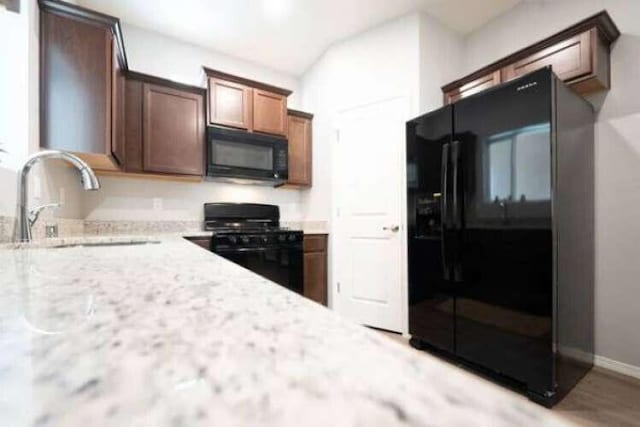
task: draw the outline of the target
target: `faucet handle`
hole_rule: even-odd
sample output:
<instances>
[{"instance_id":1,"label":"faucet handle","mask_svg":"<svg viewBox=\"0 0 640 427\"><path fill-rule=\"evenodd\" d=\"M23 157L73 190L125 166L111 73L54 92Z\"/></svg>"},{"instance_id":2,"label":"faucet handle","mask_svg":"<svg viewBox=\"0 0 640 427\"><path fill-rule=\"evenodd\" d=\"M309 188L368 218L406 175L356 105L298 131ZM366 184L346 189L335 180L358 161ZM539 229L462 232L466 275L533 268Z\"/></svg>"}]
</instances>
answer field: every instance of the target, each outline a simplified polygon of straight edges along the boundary
<instances>
[{"instance_id":1,"label":"faucet handle","mask_svg":"<svg viewBox=\"0 0 640 427\"><path fill-rule=\"evenodd\" d=\"M54 202L56 203L51 203L35 207L29 211L29 215L28 219L29 221L29 225L32 226L36 222L40 215L42 211L49 208L54 209L61 208L62 204L58 202Z\"/></svg>"}]
</instances>

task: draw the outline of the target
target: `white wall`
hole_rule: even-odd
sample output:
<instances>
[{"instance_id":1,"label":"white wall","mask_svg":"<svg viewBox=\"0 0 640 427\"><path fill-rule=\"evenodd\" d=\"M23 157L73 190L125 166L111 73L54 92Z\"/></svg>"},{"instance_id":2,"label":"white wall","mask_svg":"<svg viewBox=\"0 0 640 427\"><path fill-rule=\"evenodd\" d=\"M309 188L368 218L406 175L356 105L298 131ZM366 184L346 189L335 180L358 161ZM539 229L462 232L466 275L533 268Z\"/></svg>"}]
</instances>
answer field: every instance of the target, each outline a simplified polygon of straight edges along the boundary
<instances>
[{"instance_id":1,"label":"white wall","mask_svg":"<svg viewBox=\"0 0 640 427\"><path fill-rule=\"evenodd\" d=\"M419 78L420 92L419 114L434 110L441 107L443 96L440 87L458 77L463 58L463 37L447 28L434 18L426 14L420 14L419 45Z\"/></svg>"},{"instance_id":2,"label":"white wall","mask_svg":"<svg viewBox=\"0 0 640 427\"><path fill-rule=\"evenodd\" d=\"M101 177L102 190L83 196L84 215L87 219L102 220L203 220L203 202L243 202L272 203L280 205L283 220L301 220L301 191L280 189L251 185L224 184L215 182L189 183L127 178ZM129 25L123 24L123 36L130 69L192 85L205 86L202 65L219 70L293 90L289 100L289 108L298 108L299 85L298 78L242 60L214 52L149 31ZM155 198L161 199L162 209L153 209Z\"/></svg>"},{"instance_id":3,"label":"white wall","mask_svg":"<svg viewBox=\"0 0 640 427\"><path fill-rule=\"evenodd\" d=\"M124 42L130 69L188 84L205 87L204 75L202 71L203 66L292 90L294 93L288 98L289 108L298 108L299 86L298 79L292 75L273 70L251 62L213 51L168 37L161 34L123 23L122 26Z\"/></svg>"},{"instance_id":4,"label":"white wall","mask_svg":"<svg viewBox=\"0 0 640 427\"><path fill-rule=\"evenodd\" d=\"M470 72L573 24L603 9L607 9L623 34L612 48L612 62L611 90L591 97L592 103L599 109L596 126L596 308L596 353L601 356L640 367L640 310L637 302L640 298L640 252L638 245L640 236L640 130L640 0L529 0L517 6L467 37L465 51L465 71Z\"/></svg>"}]
</instances>

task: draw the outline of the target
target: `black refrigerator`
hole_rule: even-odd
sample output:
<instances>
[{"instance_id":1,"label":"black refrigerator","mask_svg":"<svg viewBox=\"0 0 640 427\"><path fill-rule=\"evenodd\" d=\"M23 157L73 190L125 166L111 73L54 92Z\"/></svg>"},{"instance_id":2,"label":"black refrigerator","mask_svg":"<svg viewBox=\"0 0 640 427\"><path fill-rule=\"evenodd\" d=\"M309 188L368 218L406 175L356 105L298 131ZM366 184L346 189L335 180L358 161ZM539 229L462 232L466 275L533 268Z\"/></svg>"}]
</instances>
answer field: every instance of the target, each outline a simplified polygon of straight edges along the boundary
<instances>
[{"instance_id":1,"label":"black refrigerator","mask_svg":"<svg viewBox=\"0 0 640 427\"><path fill-rule=\"evenodd\" d=\"M550 407L567 393L593 365L594 230L594 112L590 104L574 93L546 68L467 98L407 122L407 178L409 322L411 345L443 356L526 393L533 400Z\"/></svg>"}]
</instances>

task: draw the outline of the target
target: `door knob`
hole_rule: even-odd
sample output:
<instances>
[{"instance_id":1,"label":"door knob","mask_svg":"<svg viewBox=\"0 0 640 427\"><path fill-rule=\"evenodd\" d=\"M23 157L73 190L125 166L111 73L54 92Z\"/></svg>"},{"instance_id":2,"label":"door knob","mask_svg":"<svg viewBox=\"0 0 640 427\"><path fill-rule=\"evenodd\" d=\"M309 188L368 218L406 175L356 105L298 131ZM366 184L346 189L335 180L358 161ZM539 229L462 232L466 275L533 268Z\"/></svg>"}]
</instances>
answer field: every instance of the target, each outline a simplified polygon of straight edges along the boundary
<instances>
[{"instance_id":1,"label":"door knob","mask_svg":"<svg viewBox=\"0 0 640 427\"><path fill-rule=\"evenodd\" d=\"M383 227L383 230L387 231L398 232L400 228L398 225L393 225L389 227Z\"/></svg>"}]
</instances>

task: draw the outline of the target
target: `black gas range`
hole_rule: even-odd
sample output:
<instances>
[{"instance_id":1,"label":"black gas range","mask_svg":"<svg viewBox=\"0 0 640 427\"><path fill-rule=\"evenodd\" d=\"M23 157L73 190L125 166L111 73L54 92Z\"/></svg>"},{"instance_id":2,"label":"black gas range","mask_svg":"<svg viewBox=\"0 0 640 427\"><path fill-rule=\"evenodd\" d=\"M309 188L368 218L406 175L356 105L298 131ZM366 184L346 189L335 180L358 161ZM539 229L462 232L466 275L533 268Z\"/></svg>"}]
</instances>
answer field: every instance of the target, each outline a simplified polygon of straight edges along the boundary
<instances>
[{"instance_id":1,"label":"black gas range","mask_svg":"<svg viewBox=\"0 0 640 427\"><path fill-rule=\"evenodd\" d=\"M205 229L213 232L209 248L214 252L256 273L298 293L303 294L303 232L280 227L280 216L279 207L275 205L240 203L208 203L204 205Z\"/></svg>"}]
</instances>

